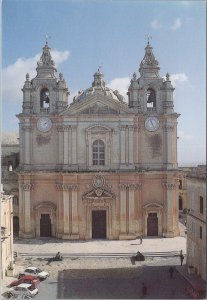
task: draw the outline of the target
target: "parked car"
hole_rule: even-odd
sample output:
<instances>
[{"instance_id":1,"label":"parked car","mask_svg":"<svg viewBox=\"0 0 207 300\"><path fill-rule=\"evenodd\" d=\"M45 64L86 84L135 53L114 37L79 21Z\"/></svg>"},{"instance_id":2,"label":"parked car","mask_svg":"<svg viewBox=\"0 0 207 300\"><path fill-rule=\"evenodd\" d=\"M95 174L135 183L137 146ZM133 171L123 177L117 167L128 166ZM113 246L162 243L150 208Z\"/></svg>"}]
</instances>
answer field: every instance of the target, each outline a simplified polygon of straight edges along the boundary
<instances>
[{"instance_id":1,"label":"parked car","mask_svg":"<svg viewBox=\"0 0 207 300\"><path fill-rule=\"evenodd\" d=\"M16 286L21 284L23 283L32 284L35 288L40 282L35 276L29 275L24 275L22 276L17 280L14 281L10 283L10 287Z\"/></svg>"},{"instance_id":2,"label":"parked car","mask_svg":"<svg viewBox=\"0 0 207 300\"><path fill-rule=\"evenodd\" d=\"M38 293L38 289L36 288L32 288L32 284L28 284L24 283L21 284L13 287L8 290L7 294L9 298L11 297L15 298L19 296L21 296L25 298L28 296L28 297L32 297L36 295Z\"/></svg>"},{"instance_id":3,"label":"parked car","mask_svg":"<svg viewBox=\"0 0 207 300\"><path fill-rule=\"evenodd\" d=\"M24 272L20 272L19 275L20 276L27 275L31 275L36 277L40 279L47 279L45 278L49 277L49 273L46 272L41 270L41 269L34 267L30 267L26 268Z\"/></svg>"}]
</instances>

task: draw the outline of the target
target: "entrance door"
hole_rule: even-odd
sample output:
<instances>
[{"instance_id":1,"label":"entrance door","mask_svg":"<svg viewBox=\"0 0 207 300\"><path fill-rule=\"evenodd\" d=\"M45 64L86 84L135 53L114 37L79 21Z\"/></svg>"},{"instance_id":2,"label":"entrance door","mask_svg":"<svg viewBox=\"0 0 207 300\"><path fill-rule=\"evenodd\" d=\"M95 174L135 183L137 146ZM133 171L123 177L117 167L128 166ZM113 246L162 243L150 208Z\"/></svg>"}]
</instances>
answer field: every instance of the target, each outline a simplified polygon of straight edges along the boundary
<instances>
[{"instance_id":1,"label":"entrance door","mask_svg":"<svg viewBox=\"0 0 207 300\"><path fill-rule=\"evenodd\" d=\"M106 237L106 211L104 210L100 210L96 211L92 211L92 238L97 239L105 239Z\"/></svg>"},{"instance_id":2,"label":"entrance door","mask_svg":"<svg viewBox=\"0 0 207 300\"><path fill-rule=\"evenodd\" d=\"M40 225L40 237L51 237L51 222L50 215L48 214L41 214Z\"/></svg>"},{"instance_id":3,"label":"entrance door","mask_svg":"<svg viewBox=\"0 0 207 300\"><path fill-rule=\"evenodd\" d=\"M158 220L157 213L150 213L148 214L147 225L147 235L150 236L158 236Z\"/></svg>"}]
</instances>

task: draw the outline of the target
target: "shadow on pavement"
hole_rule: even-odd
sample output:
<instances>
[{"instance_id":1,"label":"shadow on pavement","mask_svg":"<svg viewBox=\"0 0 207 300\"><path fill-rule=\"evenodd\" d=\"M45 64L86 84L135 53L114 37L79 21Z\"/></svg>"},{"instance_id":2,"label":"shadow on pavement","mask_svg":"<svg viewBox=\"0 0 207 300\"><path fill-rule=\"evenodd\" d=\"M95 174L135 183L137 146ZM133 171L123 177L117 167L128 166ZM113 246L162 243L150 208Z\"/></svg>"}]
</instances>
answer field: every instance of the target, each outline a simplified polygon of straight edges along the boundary
<instances>
[{"instance_id":1,"label":"shadow on pavement","mask_svg":"<svg viewBox=\"0 0 207 300\"><path fill-rule=\"evenodd\" d=\"M172 278L171 278L169 270L170 266L138 266L132 269L131 268L109 269L69 269L59 272L58 276L57 299L126 299L188 299L190 298L186 291L186 290L189 285L187 281L179 274L173 266L174 272ZM147 288L147 293L144 297L142 288L143 282Z\"/></svg>"}]
</instances>

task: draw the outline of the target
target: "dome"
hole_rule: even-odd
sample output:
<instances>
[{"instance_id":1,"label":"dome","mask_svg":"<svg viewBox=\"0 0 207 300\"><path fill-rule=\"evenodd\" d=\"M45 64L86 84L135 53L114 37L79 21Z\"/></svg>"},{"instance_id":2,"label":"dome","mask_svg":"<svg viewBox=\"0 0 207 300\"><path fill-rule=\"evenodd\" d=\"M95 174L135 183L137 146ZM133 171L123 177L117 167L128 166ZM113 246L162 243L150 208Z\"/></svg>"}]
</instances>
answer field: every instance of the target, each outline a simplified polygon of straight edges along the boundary
<instances>
[{"instance_id":1,"label":"dome","mask_svg":"<svg viewBox=\"0 0 207 300\"><path fill-rule=\"evenodd\" d=\"M100 70L99 68L98 70L94 75L94 80L91 87L83 91L80 90L77 95L73 98L73 103L71 104L84 101L88 96L95 95L99 94L100 95L106 96L117 101L124 101L124 97L122 95L121 96L117 90L113 91L113 90L106 86L105 87L104 75Z\"/></svg>"}]
</instances>

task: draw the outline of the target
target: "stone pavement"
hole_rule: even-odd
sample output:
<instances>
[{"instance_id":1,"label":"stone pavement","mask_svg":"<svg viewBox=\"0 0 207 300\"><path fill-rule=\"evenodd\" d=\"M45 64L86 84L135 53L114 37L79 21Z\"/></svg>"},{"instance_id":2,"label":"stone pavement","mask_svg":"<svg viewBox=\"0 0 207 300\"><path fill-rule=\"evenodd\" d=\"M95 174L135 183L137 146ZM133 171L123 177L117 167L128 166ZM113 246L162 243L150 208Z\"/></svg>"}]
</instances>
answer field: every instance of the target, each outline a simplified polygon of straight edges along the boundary
<instances>
[{"instance_id":1,"label":"stone pavement","mask_svg":"<svg viewBox=\"0 0 207 300\"><path fill-rule=\"evenodd\" d=\"M129 254L136 253L137 251L144 252L171 252L183 250L184 255L186 252L186 241L185 237L177 237L173 238L143 238L141 245L139 239L133 240L99 240L77 241L65 241L57 239L43 240L30 239L26 240L20 239L15 239L14 244L14 250L21 254L39 254L39 255L47 253L49 255L53 255L60 251L61 253L68 254L76 253L87 254L116 253Z\"/></svg>"}]
</instances>

